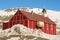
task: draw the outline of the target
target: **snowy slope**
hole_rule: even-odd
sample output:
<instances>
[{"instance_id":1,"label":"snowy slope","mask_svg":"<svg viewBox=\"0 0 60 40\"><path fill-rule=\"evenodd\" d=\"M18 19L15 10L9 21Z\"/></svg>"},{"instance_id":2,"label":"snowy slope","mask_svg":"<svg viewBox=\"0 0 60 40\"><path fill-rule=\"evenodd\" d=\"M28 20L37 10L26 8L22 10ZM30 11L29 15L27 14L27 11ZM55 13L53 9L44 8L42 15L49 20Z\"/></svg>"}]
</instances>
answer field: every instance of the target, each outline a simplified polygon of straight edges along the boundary
<instances>
[{"instance_id":1,"label":"snowy slope","mask_svg":"<svg viewBox=\"0 0 60 40\"><path fill-rule=\"evenodd\" d=\"M19 28L20 26L20 33L21 31L20 35L30 35L38 37L40 37L52 40L60 40L60 35L53 35L47 34L43 32L40 30L35 29L35 30L30 29L25 26L18 24L14 26L13 25L13 29L14 27L18 27ZM12 29L12 28L11 27L11 29ZM28 30L28 31L27 32L27 30ZM12 32L12 34L13 34L13 33Z\"/></svg>"},{"instance_id":2,"label":"snowy slope","mask_svg":"<svg viewBox=\"0 0 60 40\"><path fill-rule=\"evenodd\" d=\"M59 25L60 21L60 12L59 11L47 10L47 16L57 24L58 28L60 28L60 23ZM1 10L0 11L0 16L5 16L14 15L18 8L9 8L11 9ZM40 15L42 12L41 13L42 9L36 8L24 8L27 9L29 13L30 12L33 10L33 12ZM20 7L19 9L21 9Z\"/></svg>"},{"instance_id":3,"label":"snowy slope","mask_svg":"<svg viewBox=\"0 0 60 40\"><path fill-rule=\"evenodd\" d=\"M30 35L31 36L41 37L41 38L50 39L50 40L60 40L60 35L50 35L50 34L46 34L46 33L40 31L40 30L37 30L37 29L34 30L27 28L27 27L19 24L15 25L11 29L3 30L6 31L6 32L3 32L4 34L1 34L6 36L7 35L8 38L10 35L17 35L16 33L14 34L14 32L15 30L14 30L15 28L21 28L18 31L20 31L20 33L18 35L20 34L20 35L25 35L26 36L28 35L29 36ZM18 40L19 39L19 37L16 40ZM13 37L11 40L14 39ZM12 31L9 33L9 31ZM10 39L7 39L10 40ZM7 33L6 32L7 32ZM17 32L18 33L18 32ZM8 35L7 34L8 34ZM33 40L33 39L32 40Z\"/></svg>"},{"instance_id":4,"label":"snowy slope","mask_svg":"<svg viewBox=\"0 0 60 40\"><path fill-rule=\"evenodd\" d=\"M58 25L59 28L60 26L60 17L59 19L60 15L60 12L59 12L48 10L47 12L49 17Z\"/></svg>"}]
</instances>

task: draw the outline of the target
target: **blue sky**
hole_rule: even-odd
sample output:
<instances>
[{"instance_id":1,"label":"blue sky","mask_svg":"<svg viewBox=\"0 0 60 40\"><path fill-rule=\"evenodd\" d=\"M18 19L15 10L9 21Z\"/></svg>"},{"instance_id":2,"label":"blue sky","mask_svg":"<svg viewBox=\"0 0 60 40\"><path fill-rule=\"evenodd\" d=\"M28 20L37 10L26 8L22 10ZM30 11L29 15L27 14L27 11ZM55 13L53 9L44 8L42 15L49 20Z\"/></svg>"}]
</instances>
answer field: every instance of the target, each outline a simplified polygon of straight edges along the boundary
<instances>
[{"instance_id":1,"label":"blue sky","mask_svg":"<svg viewBox=\"0 0 60 40\"><path fill-rule=\"evenodd\" d=\"M60 11L60 0L0 0L0 9L4 9L13 8L20 7L24 7L37 8L43 8L51 10L55 10Z\"/></svg>"}]
</instances>

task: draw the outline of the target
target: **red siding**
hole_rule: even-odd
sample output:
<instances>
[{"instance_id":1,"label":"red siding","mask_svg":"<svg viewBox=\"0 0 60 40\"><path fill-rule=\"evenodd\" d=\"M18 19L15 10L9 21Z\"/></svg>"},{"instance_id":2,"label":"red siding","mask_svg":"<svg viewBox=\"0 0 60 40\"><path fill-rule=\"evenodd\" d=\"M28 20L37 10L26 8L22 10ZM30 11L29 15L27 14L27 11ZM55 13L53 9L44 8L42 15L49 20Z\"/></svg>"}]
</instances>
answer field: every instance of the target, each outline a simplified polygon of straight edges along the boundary
<instances>
[{"instance_id":1,"label":"red siding","mask_svg":"<svg viewBox=\"0 0 60 40\"><path fill-rule=\"evenodd\" d=\"M9 22L10 29L12 26L12 22Z\"/></svg>"},{"instance_id":2,"label":"red siding","mask_svg":"<svg viewBox=\"0 0 60 40\"><path fill-rule=\"evenodd\" d=\"M33 21L29 21L29 28L33 29Z\"/></svg>"},{"instance_id":3,"label":"red siding","mask_svg":"<svg viewBox=\"0 0 60 40\"><path fill-rule=\"evenodd\" d=\"M46 33L49 34L50 34L50 24L47 24L46 29Z\"/></svg>"},{"instance_id":4,"label":"red siding","mask_svg":"<svg viewBox=\"0 0 60 40\"><path fill-rule=\"evenodd\" d=\"M37 22L33 21L33 29L36 29L36 23Z\"/></svg>"},{"instance_id":5,"label":"red siding","mask_svg":"<svg viewBox=\"0 0 60 40\"><path fill-rule=\"evenodd\" d=\"M53 25L51 24L52 26L52 30L50 25L50 34L54 33L53 32Z\"/></svg>"},{"instance_id":6,"label":"red siding","mask_svg":"<svg viewBox=\"0 0 60 40\"><path fill-rule=\"evenodd\" d=\"M18 11L16 13L10 20L9 22L3 23L3 31L4 29L11 28L12 26L16 24L23 24L24 26L29 27L29 28L34 29L36 28L36 22L32 20L27 19L22 13ZM56 25L55 24L52 24L52 30L51 30L51 24L48 24L48 27L47 27L47 23L44 23L44 27L42 29L42 31L49 34L54 34L55 35L56 34ZM47 29L48 28L48 29Z\"/></svg>"},{"instance_id":7,"label":"red siding","mask_svg":"<svg viewBox=\"0 0 60 40\"><path fill-rule=\"evenodd\" d=\"M25 26L28 27L28 20L25 20Z\"/></svg>"},{"instance_id":8,"label":"red siding","mask_svg":"<svg viewBox=\"0 0 60 40\"><path fill-rule=\"evenodd\" d=\"M29 28L34 29L36 28L36 22L31 20L29 20L29 25L28 23L29 27Z\"/></svg>"},{"instance_id":9,"label":"red siding","mask_svg":"<svg viewBox=\"0 0 60 40\"><path fill-rule=\"evenodd\" d=\"M3 30L8 28L8 23L3 23Z\"/></svg>"},{"instance_id":10,"label":"red siding","mask_svg":"<svg viewBox=\"0 0 60 40\"><path fill-rule=\"evenodd\" d=\"M13 25L18 24L23 24L24 26L28 26L28 20L27 19L21 12L17 11L15 15L11 18L9 22L3 23L3 29L11 28Z\"/></svg>"},{"instance_id":11,"label":"red siding","mask_svg":"<svg viewBox=\"0 0 60 40\"><path fill-rule=\"evenodd\" d=\"M53 24L53 34L56 35L56 24Z\"/></svg>"},{"instance_id":12,"label":"red siding","mask_svg":"<svg viewBox=\"0 0 60 40\"><path fill-rule=\"evenodd\" d=\"M43 32L47 33L47 34L53 34L53 35L56 35L56 25L55 24L48 24L48 27L47 27L47 24L45 22L44 27L42 28ZM52 29L51 29L51 25L52 25ZM47 29L48 28L48 29Z\"/></svg>"},{"instance_id":13,"label":"red siding","mask_svg":"<svg viewBox=\"0 0 60 40\"><path fill-rule=\"evenodd\" d=\"M51 24L48 24L48 34L50 34L50 28Z\"/></svg>"}]
</instances>

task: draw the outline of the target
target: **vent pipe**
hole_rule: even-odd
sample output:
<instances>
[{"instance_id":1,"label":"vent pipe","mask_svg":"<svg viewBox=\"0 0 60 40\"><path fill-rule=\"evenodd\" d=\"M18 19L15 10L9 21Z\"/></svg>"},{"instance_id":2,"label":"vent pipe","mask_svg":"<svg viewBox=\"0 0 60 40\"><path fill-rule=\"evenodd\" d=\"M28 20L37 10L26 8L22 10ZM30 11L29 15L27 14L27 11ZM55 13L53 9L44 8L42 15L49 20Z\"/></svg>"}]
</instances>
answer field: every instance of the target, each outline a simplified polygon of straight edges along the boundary
<instances>
[{"instance_id":1,"label":"vent pipe","mask_svg":"<svg viewBox=\"0 0 60 40\"><path fill-rule=\"evenodd\" d=\"M42 15L46 17L47 16L46 13L47 13L45 8L44 10L43 8L42 13Z\"/></svg>"}]
</instances>

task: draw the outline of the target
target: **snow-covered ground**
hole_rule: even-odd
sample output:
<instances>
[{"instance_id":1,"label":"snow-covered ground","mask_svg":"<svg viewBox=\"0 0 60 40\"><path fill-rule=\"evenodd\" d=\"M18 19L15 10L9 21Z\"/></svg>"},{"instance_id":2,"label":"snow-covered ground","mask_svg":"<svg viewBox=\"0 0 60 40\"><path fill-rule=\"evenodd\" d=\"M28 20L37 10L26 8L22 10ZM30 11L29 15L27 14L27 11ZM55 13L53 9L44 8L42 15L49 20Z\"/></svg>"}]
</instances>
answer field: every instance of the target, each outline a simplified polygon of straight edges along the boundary
<instances>
[{"instance_id":1,"label":"snow-covered ground","mask_svg":"<svg viewBox=\"0 0 60 40\"><path fill-rule=\"evenodd\" d=\"M19 24L14 26L15 28L15 26L18 27L20 26L20 29L21 35L30 35L38 37L40 37L52 40L60 40L60 35L53 35L47 34L43 32L40 32L42 31L35 29L37 30L33 30L25 27L25 26ZM27 32L27 30L28 30L28 31Z\"/></svg>"},{"instance_id":2,"label":"snow-covered ground","mask_svg":"<svg viewBox=\"0 0 60 40\"><path fill-rule=\"evenodd\" d=\"M24 35L27 36L27 35L36 36L36 37L41 37L41 38L50 39L50 40L60 40L60 35L50 35L50 34L47 34L39 30L36 29L34 30L27 28L24 26L19 24L15 25L10 30L12 31L10 33L8 32L9 30L7 29L7 30L5 30L7 33L3 32L3 35L5 35L6 36L7 35L8 38L10 35ZM17 29L15 30L14 31L16 31L15 34L14 34L13 29L15 29L15 28L20 28L20 30ZM8 39L8 40L11 40L15 38ZM18 30L17 32L16 30ZM20 33L18 31L20 31ZM18 34L17 33L18 33ZM7 34L8 34L8 35ZM16 40L17 40L17 39Z\"/></svg>"},{"instance_id":3,"label":"snow-covered ground","mask_svg":"<svg viewBox=\"0 0 60 40\"><path fill-rule=\"evenodd\" d=\"M16 27L19 28L20 26L20 30L19 31L18 29L18 33L14 32L17 34L19 34L19 32L20 31L21 33L20 34L23 35L30 35L40 37L52 40L60 40L60 35L53 35L45 34L44 32L40 32L42 31L40 30L35 29L35 30L27 28L22 25L18 25L20 24L16 25L15 24L12 28L2 31L1 29L0 34L0 36L4 35L5 37L6 35L9 36L14 34L13 31L15 31L11 29L13 29ZM56 23L58 28L60 28L60 12L57 11L47 10L47 16ZM0 11L0 16L5 16L14 15L16 11L10 11L10 12L3 10ZM33 12L35 12L35 13L40 15L42 10L43 9L34 8L32 9L29 9L29 11L30 13L33 9ZM12 40L13 39L14 40L14 38L10 38L12 39L6 39L8 40ZM58 30L57 28L57 31L60 31L60 29ZM11 33L8 32L11 30L11 32ZM17 40L20 38L16 39ZM10 35L7 35L8 34Z\"/></svg>"},{"instance_id":4,"label":"snow-covered ground","mask_svg":"<svg viewBox=\"0 0 60 40\"><path fill-rule=\"evenodd\" d=\"M19 40L21 38L17 37L13 37L9 39L6 40Z\"/></svg>"},{"instance_id":5,"label":"snow-covered ground","mask_svg":"<svg viewBox=\"0 0 60 40\"><path fill-rule=\"evenodd\" d=\"M51 35L43 33L43 36L41 37L46 38L52 40L60 40L60 35Z\"/></svg>"}]
</instances>

